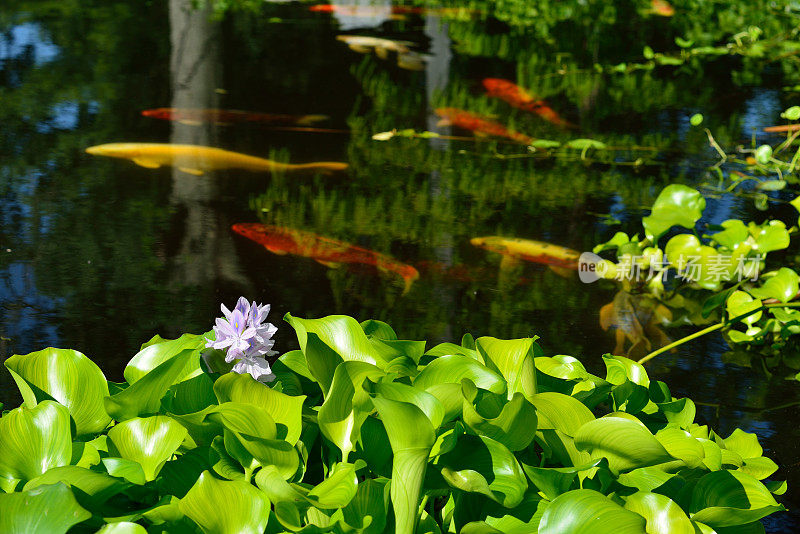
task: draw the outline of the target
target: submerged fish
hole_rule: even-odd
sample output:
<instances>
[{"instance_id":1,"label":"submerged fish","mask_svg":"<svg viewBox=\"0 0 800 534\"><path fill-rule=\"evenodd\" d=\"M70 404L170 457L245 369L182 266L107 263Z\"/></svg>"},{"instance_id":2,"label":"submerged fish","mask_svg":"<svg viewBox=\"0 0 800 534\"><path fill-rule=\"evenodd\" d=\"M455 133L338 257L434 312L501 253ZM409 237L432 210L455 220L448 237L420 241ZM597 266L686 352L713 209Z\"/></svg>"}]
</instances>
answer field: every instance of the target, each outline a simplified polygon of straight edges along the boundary
<instances>
[{"instance_id":1,"label":"submerged fish","mask_svg":"<svg viewBox=\"0 0 800 534\"><path fill-rule=\"evenodd\" d=\"M672 312L651 295L635 295L625 291L619 291L612 302L602 307L600 311L600 325L603 330L615 329L616 345L612 354L619 355L624 355L632 359L640 359L653 350L664 347L672 341L660 327L661 322L672 320ZM626 341L630 342L631 346L626 349Z\"/></svg>"},{"instance_id":2,"label":"submerged fish","mask_svg":"<svg viewBox=\"0 0 800 534\"><path fill-rule=\"evenodd\" d=\"M335 13L339 15L350 17L377 18L389 18L393 20L404 20L406 17L402 14L387 6L374 6L342 5L318 4L308 7L309 11L327 13Z\"/></svg>"},{"instance_id":3,"label":"submerged fish","mask_svg":"<svg viewBox=\"0 0 800 534\"><path fill-rule=\"evenodd\" d=\"M143 116L165 120L175 121L190 125L208 123L226 124L244 122L252 122L287 125L309 125L329 119L327 115L301 115L275 114L234 110L189 108L157 108L142 111Z\"/></svg>"},{"instance_id":4,"label":"submerged fish","mask_svg":"<svg viewBox=\"0 0 800 534\"><path fill-rule=\"evenodd\" d=\"M545 101L536 98L521 87L514 83L508 80L499 78L485 78L482 82L487 92L487 96L498 98L519 109L534 113L538 115L545 120L555 125L566 128L575 128L576 126L568 121L564 120L556 111L549 107Z\"/></svg>"},{"instance_id":5,"label":"submerged fish","mask_svg":"<svg viewBox=\"0 0 800 534\"><path fill-rule=\"evenodd\" d=\"M435 8L428 8L416 6L391 6L389 11L393 18L402 20L406 14L423 15L428 15L451 18L463 18L482 13L481 11L472 9L451 7ZM309 11L315 12L334 13L347 16L358 17L374 17L385 16L387 12L386 7L372 6L346 5L317 4L309 7Z\"/></svg>"},{"instance_id":6,"label":"submerged fish","mask_svg":"<svg viewBox=\"0 0 800 534\"><path fill-rule=\"evenodd\" d=\"M189 174L202 175L206 172L227 169L241 169L254 172L295 172L299 171L327 173L346 169L348 164L340 162L316 162L304 164L294 164L282 163L262 158L211 147L192 145L149 143L112 143L87 148L86 152L90 154L131 160L139 166L154 169L164 166L171 166Z\"/></svg>"},{"instance_id":7,"label":"submerged fish","mask_svg":"<svg viewBox=\"0 0 800 534\"><path fill-rule=\"evenodd\" d=\"M664 0L652 0L651 5L651 11L652 13L660 16L669 17L673 16L675 14L675 10L673 6Z\"/></svg>"},{"instance_id":8,"label":"submerged fish","mask_svg":"<svg viewBox=\"0 0 800 534\"><path fill-rule=\"evenodd\" d=\"M546 265L561 276L567 276L578 269L579 252L568 248L540 241L517 238L509 238L497 236L477 237L470 240L472 245L503 255L503 262L500 268L513 266L516 261L524 261Z\"/></svg>"},{"instance_id":9,"label":"submerged fish","mask_svg":"<svg viewBox=\"0 0 800 534\"><path fill-rule=\"evenodd\" d=\"M409 70L423 70L425 67L426 56L412 50L409 48L415 44L407 41L399 41L376 37L352 35L338 35L337 39L347 44L350 49L356 52L364 54L374 52L379 59L388 60L390 52L397 53L397 63L398 67Z\"/></svg>"},{"instance_id":10,"label":"submerged fish","mask_svg":"<svg viewBox=\"0 0 800 534\"><path fill-rule=\"evenodd\" d=\"M439 126L451 125L471 131L476 135L483 136L493 136L506 138L524 144L530 144L533 140L530 136L511 130L499 123L477 114L456 108L436 108L435 113L443 119L438 122Z\"/></svg>"},{"instance_id":11,"label":"submerged fish","mask_svg":"<svg viewBox=\"0 0 800 534\"><path fill-rule=\"evenodd\" d=\"M413 266L402 263L387 255L348 243L301 230L283 227L271 226L255 223L241 223L232 225L233 231L263 246L268 250L276 254L291 254L310 258L326 266L334 268L341 264L357 264L375 267L382 272L390 272L399 275L404 281L404 294L409 290L413 282L419 278L419 272Z\"/></svg>"}]
</instances>

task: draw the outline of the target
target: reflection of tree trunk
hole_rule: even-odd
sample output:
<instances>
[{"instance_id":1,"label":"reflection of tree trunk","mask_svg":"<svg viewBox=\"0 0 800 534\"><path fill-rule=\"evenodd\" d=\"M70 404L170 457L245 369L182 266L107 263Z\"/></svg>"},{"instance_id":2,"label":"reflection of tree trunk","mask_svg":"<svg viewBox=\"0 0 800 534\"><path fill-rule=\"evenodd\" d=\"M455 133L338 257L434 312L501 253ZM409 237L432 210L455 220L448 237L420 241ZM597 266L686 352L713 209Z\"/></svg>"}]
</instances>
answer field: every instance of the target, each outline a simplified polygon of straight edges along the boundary
<instances>
[{"instance_id":1,"label":"reflection of tree trunk","mask_svg":"<svg viewBox=\"0 0 800 534\"><path fill-rule=\"evenodd\" d=\"M431 50L432 56L426 64L426 94L428 105L427 129L431 131L435 130L438 119L434 112L435 107L434 100L435 94L445 89L449 79L449 66L451 58L450 41L447 31L447 25L442 23L438 17L427 16L425 26L425 32L431 41ZM454 258L454 242L452 234L445 227L436 229L435 236L436 240L433 244L433 251L436 261L446 268L452 267ZM446 184L442 183L440 170L436 169L431 172L430 184L432 203L448 202L450 198L450 191ZM441 284L434 290L435 298L440 304L440 309L447 310L450 314L455 308L455 297L451 291ZM446 140L433 138L430 142L433 148L444 151L448 149L450 143ZM443 339L452 340L451 322L448 316L447 329L443 334Z\"/></svg>"},{"instance_id":2,"label":"reflection of tree trunk","mask_svg":"<svg viewBox=\"0 0 800 534\"><path fill-rule=\"evenodd\" d=\"M201 176L193 176L177 169L173 169L171 203L183 217L182 240L179 246L174 274L182 285L200 285L220 278L243 282L227 223L209 204L218 196L217 179L211 173ZM215 90L221 86L220 39L220 25L211 19L209 11L192 9L192 0L169 0L169 10L171 33L171 58L172 108L218 108L218 94ZM212 124L190 125L173 122L170 141L174 144L191 144L213 146L217 144L216 126Z\"/></svg>"}]
</instances>

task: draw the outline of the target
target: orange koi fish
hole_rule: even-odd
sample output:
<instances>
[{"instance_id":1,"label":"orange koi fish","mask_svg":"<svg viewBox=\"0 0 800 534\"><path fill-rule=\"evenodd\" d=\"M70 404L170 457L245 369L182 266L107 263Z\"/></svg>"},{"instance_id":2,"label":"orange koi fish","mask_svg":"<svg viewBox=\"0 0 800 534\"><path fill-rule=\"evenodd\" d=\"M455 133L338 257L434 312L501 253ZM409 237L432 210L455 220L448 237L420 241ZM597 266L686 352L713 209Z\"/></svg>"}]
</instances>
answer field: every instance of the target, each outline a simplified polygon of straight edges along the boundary
<instances>
[{"instance_id":1,"label":"orange koi fish","mask_svg":"<svg viewBox=\"0 0 800 534\"><path fill-rule=\"evenodd\" d=\"M664 0L652 0L651 5L651 11L652 13L660 16L669 17L673 16L675 14L675 10L673 6Z\"/></svg>"},{"instance_id":2,"label":"orange koi fish","mask_svg":"<svg viewBox=\"0 0 800 534\"><path fill-rule=\"evenodd\" d=\"M186 173L199 176L207 172L233 168L256 172L293 172L298 171L328 173L347 169L348 164L340 162L316 162L304 164L288 164L212 147L192 145L149 143L111 143L87 148L86 152L90 154L131 160L141 167L155 169L165 166L172 166Z\"/></svg>"},{"instance_id":3,"label":"orange koi fish","mask_svg":"<svg viewBox=\"0 0 800 534\"><path fill-rule=\"evenodd\" d=\"M530 136L511 130L496 121L490 120L477 114L456 108L436 108L435 113L442 118L437 125L442 126L452 125L470 131L479 136L492 136L506 138L524 144L529 144L534 140Z\"/></svg>"},{"instance_id":4,"label":"orange koi fish","mask_svg":"<svg viewBox=\"0 0 800 534\"><path fill-rule=\"evenodd\" d=\"M304 115L274 114L233 110L183 108L158 108L141 111L141 114L146 117L168 120L190 125L199 125L205 123L227 124L245 122L253 122L286 125L310 125L330 118L325 115Z\"/></svg>"},{"instance_id":5,"label":"orange koi fish","mask_svg":"<svg viewBox=\"0 0 800 534\"><path fill-rule=\"evenodd\" d=\"M600 311L600 325L603 330L607 331L611 328L615 329L615 336L616 344L612 354L617 355L623 355L635 360L643 357L652 350L668 345L672 341L660 327L661 324L672 320L672 312L651 295L634 295L623 290L617 293L612 302L602 307ZM631 343L626 350L626 341Z\"/></svg>"},{"instance_id":6,"label":"orange koi fish","mask_svg":"<svg viewBox=\"0 0 800 534\"><path fill-rule=\"evenodd\" d=\"M538 115L545 120L557 126L565 128L575 128L576 126L560 117L558 113L548 106L545 101L537 99L515 83L505 79L495 78L487 78L482 81L488 96L498 98L519 109L534 113Z\"/></svg>"},{"instance_id":7,"label":"orange koi fish","mask_svg":"<svg viewBox=\"0 0 800 534\"><path fill-rule=\"evenodd\" d=\"M800 124L789 124L787 125L771 126L763 128L763 132L773 133L777 133L792 132L800 130Z\"/></svg>"},{"instance_id":8,"label":"orange koi fish","mask_svg":"<svg viewBox=\"0 0 800 534\"><path fill-rule=\"evenodd\" d=\"M239 223L232 226L233 231L263 246L269 251L279 255L290 254L310 258L323 265L334 268L342 264L358 264L374 267L383 272L395 273L403 279L405 287L403 294L408 292L413 282L419 278L419 272L413 266L402 263L387 255L348 243L301 230L289 228L264 225L257 223Z\"/></svg>"}]
</instances>

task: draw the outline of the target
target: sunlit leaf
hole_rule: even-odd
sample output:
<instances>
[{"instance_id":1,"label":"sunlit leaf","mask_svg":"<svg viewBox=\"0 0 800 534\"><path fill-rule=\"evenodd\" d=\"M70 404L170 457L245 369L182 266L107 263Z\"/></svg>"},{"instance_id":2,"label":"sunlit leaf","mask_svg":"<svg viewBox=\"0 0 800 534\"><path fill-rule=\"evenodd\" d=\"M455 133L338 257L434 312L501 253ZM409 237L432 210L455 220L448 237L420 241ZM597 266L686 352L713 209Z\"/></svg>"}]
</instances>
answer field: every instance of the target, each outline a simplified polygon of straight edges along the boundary
<instances>
[{"instance_id":1,"label":"sunlit leaf","mask_svg":"<svg viewBox=\"0 0 800 534\"><path fill-rule=\"evenodd\" d=\"M646 534L695 534L695 530L689 518L680 506L669 497L655 493L645 492L637 492L625 498L624 508L636 513L646 519Z\"/></svg>"},{"instance_id":2,"label":"sunlit leaf","mask_svg":"<svg viewBox=\"0 0 800 534\"><path fill-rule=\"evenodd\" d=\"M243 481L224 481L216 479L206 470L200 476L195 484L179 504L181 512L191 519L207 534L262 534L267 525L270 509L270 502L266 495L255 487Z\"/></svg>"},{"instance_id":3,"label":"sunlit leaf","mask_svg":"<svg viewBox=\"0 0 800 534\"><path fill-rule=\"evenodd\" d=\"M706 204L705 200L698 191L680 184L673 184L664 188L657 198L652 207L651 215L642 219L646 237L655 243L659 237L672 227L677 226L692 229L702 215Z\"/></svg>"},{"instance_id":4,"label":"sunlit leaf","mask_svg":"<svg viewBox=\"0 0 800 534\"><path fill-rule=\"evenodd\" d=\"M395 534L413 534L416 528L421 490L425 474L429 452L435 440L435 434L428 418L416 405L375 397L373 403L378 411L387 433L394 453L390 493L395 516Z\"/></svg>"},{"instance_id":5,"label":"sunlit leaf","mask_svg":"<svg viewBox=\"0 0 800 534\"><path fill-rule=\"evenodd\" d=\"M657 439L643 424L621 417L604 417L589 422L582 426L575 436L575 445L579 449L588 451L593 459L604 457L608 459L610 468L614 474L666 462L674 459Z\"/></svg>"},{"instance_id":6,"label":"sunlit leaf","mask_svg":"<svg viewBox=\"0 0 800 534\"><path fill-rule=\"evenodd\" d=\"M0 477L21 480L25 483L52 468L69 464L72 452L72 441L69 412L66 407L53 401L46 400L39 403L34 408L21 407L11 410L0 418Z\"/></svg>"},{"instance_id":7,"label":"sunlit leaf","mask_svg":"<svg viewBox=\"0 0 800 534\"><path fill-rule=\"evenodd\" d=\"M645 519L641 516L624 508L599 492L587 489L580 489L564 493L553 501L544 512L538 530L539 534L598 534L645 533Z\"/></svg>"},{"instance_id":8,"label":"sunlit leaf","mask_svg":"<svg viewBox=\"0 0 800 534\"><path fill-rule=\"evenodd\" d=\"M510 340L503 340L490 337L482 337L476 340L476 345L486 364L502 374L508 385L507 398L511 399L514 393L519 392L528 398L537 393L537 388L534 359L537 354L541 350L535 342L536 338L530 338Z\"/></svg>"},{"instance_id":9,"label":"sunlit leaf","mask_svg":"<svg viewBox=\"0 0 800 534\"><path fill-rule=\"evenodd\" d=\"M690 510L692 519L707 524L713 528L742 525L756 521L774 512L784 510L783 506L777 503L767 488L760 482L747 474L737 471L718 471L707 474L700 479L692 492Z\"/></svg>"},{"instance_id":10,"label":"sunlit leaf","mask_svg":"<svg viewBox=\"0 0 800 534\"><path fill-rule=\"evenodd\" d=\"M72 526L91 518L91 513L80 506L70 490L64 484L58 483L51 485L43 485L27 491L18 493L0 494L0 532L12 534L62 534L67 532Z\"/></svg>"},{"instance_id":11,"label":"sunlit leaf","mask_svg":"<svg viewBox=\"0 0 800 534\"><path fill-rule=\"evenodd\" d=\"M154 480L164 464L181 445L189 432L176 421L166 416L155 416L146 418L135 418L127 420L114 426L108 433L109 440L113 447L109 447L110 454L139 463L142 467L147 481Z\"/></svg>"},{"instance_id":12,"label":"sunlit leaf","mask_svg":"<svg viewBox=\"0 0 800 534\"><path fill-rule=\"evenodd\" d=\"M32 407L45 398L37 398L30 385L42 391L54 400L67 407L75 422L78 435L100 433L112 420L105 411L103 400L109 393L106 379L99 367L87 357L77 351L49 348L25 355L15 355L7 359L4 364L11 372L28 406Z\"/></svg>"}]
</instances>

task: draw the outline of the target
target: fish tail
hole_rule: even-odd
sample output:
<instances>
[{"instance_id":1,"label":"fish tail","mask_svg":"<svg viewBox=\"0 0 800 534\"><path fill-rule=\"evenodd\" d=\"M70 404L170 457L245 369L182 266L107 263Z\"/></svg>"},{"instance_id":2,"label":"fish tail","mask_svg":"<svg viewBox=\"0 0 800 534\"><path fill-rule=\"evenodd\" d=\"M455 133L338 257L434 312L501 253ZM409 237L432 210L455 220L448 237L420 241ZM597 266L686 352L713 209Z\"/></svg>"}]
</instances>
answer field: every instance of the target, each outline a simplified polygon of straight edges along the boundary
<instances>
[{"instance_id":1,"label":"fish tail","mask_svg":"<svg viewBox=\"0 0 800 534\"><path fill-rule=\"evenodd\" d=\"M330 117L326 115L316 114L314 115L305 115L300 118L295 122L299 125L307 126L315 124L315 123L325 121L330 119Z\"/></svg>"},{"instance_id":2,"label":"fish tail","mask_svg":"<svg viewBox=\"0 0 800 534\"><path fill-rule=\"evenodd\" d=\"M330 174L346 170L350 166L346 163L342 162L315 162L311 163L292 165L291 169L298 171L302 171L315 172L323 174Z\"/></svg>"}]
</instances>

